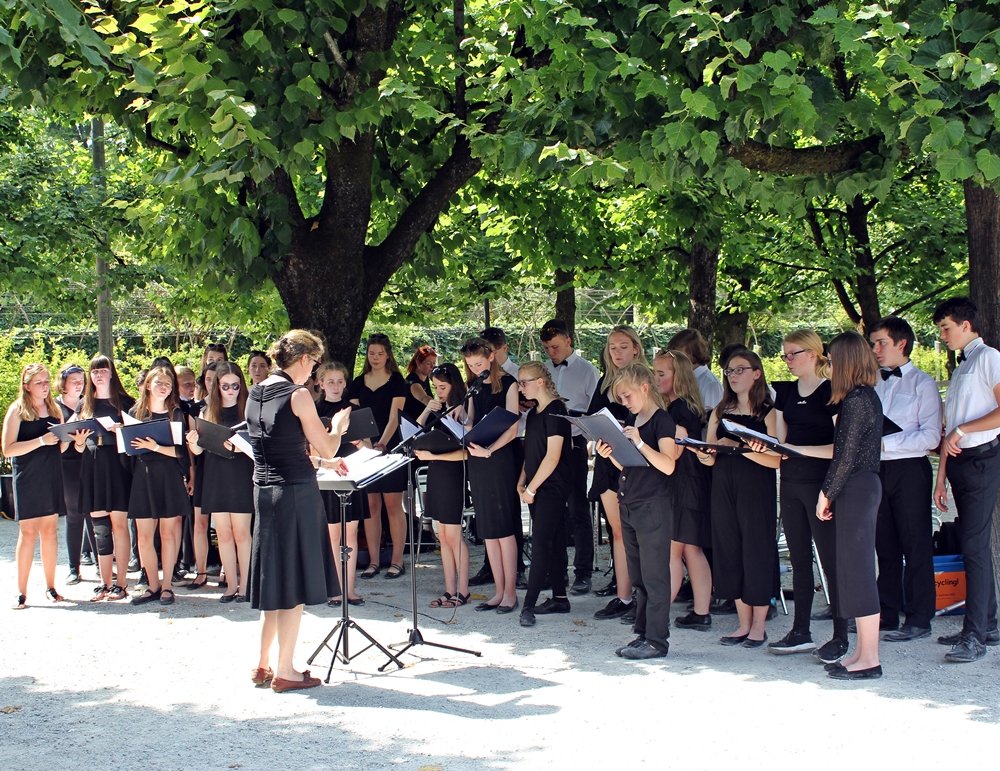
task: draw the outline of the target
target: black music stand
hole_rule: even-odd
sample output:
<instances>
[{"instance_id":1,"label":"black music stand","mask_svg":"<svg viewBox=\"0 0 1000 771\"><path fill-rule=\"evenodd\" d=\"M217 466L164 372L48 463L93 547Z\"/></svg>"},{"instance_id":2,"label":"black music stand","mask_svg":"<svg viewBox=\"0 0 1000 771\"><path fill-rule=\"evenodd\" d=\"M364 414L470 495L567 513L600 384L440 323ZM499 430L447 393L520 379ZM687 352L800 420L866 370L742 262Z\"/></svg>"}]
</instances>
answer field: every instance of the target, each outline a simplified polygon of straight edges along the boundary
<instances>
[{"instance_id":1,"label":"black music stand","mask_svg":"<svg viewBox=\"0 0 1000 771\"><path fill-rule=\"evenodd\" d=\"M408 639L404 642L392 644L388 647L398 651L398 655L405 653L411 648L418 645L425 645L481 657L481 651L427 641L419 629L416 586L416 563L419 558L419 551L414 552L413 519L416 511L413 481L413 474L408 471L407 494L407 532L410 545L411 564L410 568L412 628L408 630ZM403 452L411 461L413 457L413 440L428 433L430 429L444 417L458 408L461 403L448 409L435 419L429 420L426 425L418 427L418 431L402 441L389 452ZM387 662L378 669L383 672L390 662Z\"/></svg>"},{"instance_id":2,"label":"black music stand","mask_svg":"<svg viewBox=\"0 0 1000 771\"><path fill-rule=\"evenodd\" d=\"M336 623L307 661L310 665L323 649L327 648L333 654L325 681L329 684L332 670L338 659L346 664L372 647L376 647L387 656L388 660L378 671L383 671L391 663L395 663L400 669L404 666L394 653L379 642L350 617L347 587L347 573L349 556L352 550L346 544L346 514L352 493L362 490L384 475L409 464L411 459L408 458L404 461L390 466L374 477L366 479L360 484L350 480L326 479L319 481L321 489L333 490L338 497L340 504L341 539L339 552L340 556L341 619ZM349 646L349 629L354 629L368 640L368 644L352 655ZM332 648L328 643L336 634L337 638ZM376 560L378 559L376 546Z\"/></svg>"}]
</instances>

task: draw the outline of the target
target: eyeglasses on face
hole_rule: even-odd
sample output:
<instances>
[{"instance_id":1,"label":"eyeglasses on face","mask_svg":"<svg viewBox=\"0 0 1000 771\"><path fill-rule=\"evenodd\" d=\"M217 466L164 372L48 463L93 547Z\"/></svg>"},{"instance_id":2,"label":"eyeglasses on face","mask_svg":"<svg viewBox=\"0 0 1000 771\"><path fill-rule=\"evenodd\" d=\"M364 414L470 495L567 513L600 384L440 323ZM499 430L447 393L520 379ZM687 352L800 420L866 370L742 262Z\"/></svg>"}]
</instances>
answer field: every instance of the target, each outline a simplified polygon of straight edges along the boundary
<instances>
[{"instance_id":1,"label":"eyeglasses on face","mask_svg":"<svg viewBox=\"0 0 1000 771\"><path fill-rule=\"evenodd\" d=\"M791 362L797 355L807 352L803 349L802 349L785 354L781 354L780 358L786 362Z\"/></svg>"},{"instance_id":2,"label":"eyeglasses on face","mask_svg":"<svg viewBox=\"0 0 1000 771\"><path fill-rule=\"evenodd\" d=\"M533 378L520 379L517 381L519 386L523 387L528 384L535 381L542 379L539 377L535 377Z\"/></svg>"},{"instance_id":3,"label":"eyeglasses on face","mask_svg":"<svg viewBox=\"0 0 1000 771\"><path fill-rule=\"evenodd\" d=\"M240 383L220 383L219 387L221 391L239 391L241 387Z\"/></svg>"},{"instance_id":4,"label":"eyeglasses on face","mask_svg":"<svg viewBox=\"0 0 1000 771\"><path fill-rule=\"evenodd\" d=\"M744 372L754 370L754 367L746 366L741 366L733 368L727 368L722 371L726 377L734 376L732 375L738 376L742 375Z\"/></svg>"}]
</instances>

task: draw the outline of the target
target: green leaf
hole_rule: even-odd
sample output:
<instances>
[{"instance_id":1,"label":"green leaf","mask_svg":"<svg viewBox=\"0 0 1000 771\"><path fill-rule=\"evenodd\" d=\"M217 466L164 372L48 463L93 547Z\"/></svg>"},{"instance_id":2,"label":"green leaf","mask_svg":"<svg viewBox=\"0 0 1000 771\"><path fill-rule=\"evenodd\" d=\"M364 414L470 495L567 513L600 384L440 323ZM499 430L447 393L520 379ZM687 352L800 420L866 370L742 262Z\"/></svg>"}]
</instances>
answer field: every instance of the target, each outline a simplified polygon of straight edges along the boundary
<instances>
[{"instance_id":1,"label":"green leaf","mask_svg":"<svg viewBox=\"0 0 1000 771\"><path fill-rule=\"evenodd\" d=\"M984 148L978 151L975 157L976 161L976 165L983 174L986 180L992 182L1000 177L1000 157Z\"/></svg>"}]
</instances>

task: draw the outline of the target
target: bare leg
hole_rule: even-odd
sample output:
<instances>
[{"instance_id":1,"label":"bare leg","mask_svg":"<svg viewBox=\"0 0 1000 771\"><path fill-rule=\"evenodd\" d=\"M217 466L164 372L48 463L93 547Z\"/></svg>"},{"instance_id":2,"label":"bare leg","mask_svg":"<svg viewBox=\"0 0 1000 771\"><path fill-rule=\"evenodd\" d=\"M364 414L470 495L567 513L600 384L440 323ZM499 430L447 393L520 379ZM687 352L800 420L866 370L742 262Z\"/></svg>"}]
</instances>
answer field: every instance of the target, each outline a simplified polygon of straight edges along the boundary
<instances>
[{"instance_id":1,"label":"bare leg","mask_svg":"<svg viewBox=\"0 0 1000 771\"><path fill-rule=\"evenodd\" d=\"M700 547L692 545L684 545L683 551L684 559L692 587L694 602L694 612L700 615L705 615L709 613L710 608L712 584L711 569L703 551Z\"/></svg>"},{"instance_id":2,"label":"bare leg","mask_svg":"<svg viewBox=\"0 0 1000 771\"><path fill-rule=\"evenodd\" d=\"M368 494L368 499L370 514L369 518L364 521L365 532L371 564L377 567L380 563L380 554L382 530L381 518L382 506L382 493Z\"/></svg>"},{"instance_id":3,"label":"bare leg","mask_svg":"<svg viewBox=\"0 0 1000 771\"><path fill-rule=\"evenodd\" d=\"M356 574L358 555L358 522L347 522L346 544L351 551L348 558L347 573L347 597L350 599L359 599L360 597L356 591Z\"/></svg>"},{"instance_id":4,"label":"bare leg","mask_svg":"<svg viewBox=\"0 0 1000 771\"><path fill-rule=\"evenodd\" d=\"M131 547L127 511L111 511L110 515L114 547L114 558L116 567L117 579L113 582L109 571L107 586L115 584L124 588L128 587L127 568L130 559Z\"/></svg>"},{"instance_id":5,"label":"bare leg","mask_svg":"<svg viewBox=\"0 0 1000 771\"><path fill-rule=\"evenodd\" d=\"M438 534L441 547L441 558L445 589L446 594L454 595L457 591L458 571L455 549L455 525L438 524Z\"/></svg>"},{"instance_id":6,"label":"bare leg","mask_svg":"<svg viewBox=\"0 0 1000 771\"><path fill-rule=\"evenodd\" d=\"M163 576L161 587L163 590L172 591L173 570L177 560L180 544L182 521L181 516L177 516L159 520L159 526L161 545Z\"/></svg>"},{"instance_id":7,"label":"bare leg","mask_svg":"<svg viewBox=\"0 0 1000 771\"><path fill-rule=\"evenodd\" d=\"M516 587L517 547L516 538L512 535L499 540L503 573L500 580L503 582L496 585L503 588L503 605L508 606L513 605L517 599Z\"/></svg>"},{"instance_id":8,"label":"bare leg","mask_svg":"<svg viewBox=\"0 0 1000 771\"><path fill-rule=\"evenodd\" d=\"M44 575L47 588L55 588L55 574L57 563L58 539L58 513L38 519L40 542L40 552Z\"/></svg>"},{"instance_id":9,"label":"bare leg","mask_svg":"<svg viewBox=\"0 0 1000 771\"><path fill-rule=\"evenodd\" d=\"M469 596L469 585L470 559L468 545L464 537L461 524L456 526L456 536L457 545L455 548L456 553L457 577L457 591L464 596Z\"/></svg>"},{"instance_id":10,"label":"bare leg","mask_svg":"<svg viewBox=\"0 0 1000 771\"><path fill-rule=\"evenodd\" d=\"M765 627L766 617L769 605L763 605L761 606L752 606L752 614L751 627L749 633L749 639L754 640L761 640L765 638L766 634Z\"/></svg>"},{"instance_id":11,"label":"bare leg","mask_svg":"<svg viewBox=\"0 0 1000 771\"><path fill-rule=\"evenodd\" d=\"M270 652L277 634L277 611L262 611L262 619L260 645L259 668L265 669L269 668Z\"/></svg>"},{"instance_id":12,"label":"bare leg","mask_svg":"<svg viewBox=\"0 0 1000 771\"><path fill-rule=\"evenodd\" d=\"M738 627L732 636L741 636L750 634L752 626L753 612L752 607L746 604L741 599L736 599L735 604L738 620Z\"/></svg>"},{"instance_id":13,"label":"bare leg","mask_svg":"<svg viewBox=\"0 0 1000 771\"><path fill-rule=\"evenodd\" d=\"M341 527L339 523L334 524L328 524L328 532L337 568L338 586L339 586L341 573L340 567L341 553ZM338 596L343 600L344 592L343 587L339 587L340 595ZM337 598L328 598L332 600Z\"/></svg>"},{"instance_id":14,"label":"bare leg","mask_svg":"<svg viewBox=\"0 0 1000 771\"><path fill-rule=\"evenodd\" d=\"M237 563L237 550L232 527L232 516L228 513L213 513L218 543L218 548L223 569L227 577L227 581L231 590L226 593L232 595L240 593L237 578L239 574Z\"/></svg>"},{"instance_id":15,"label":"bare leg","mask_svg":"<svg viewBox=\"0 0 1000 771\"><path fill-rule=\"evenodd\" d=\"M671 604L675 600L682 582L683 576L683 562L684 544L677 541L671 541L670 552Z\"/></svg>"},{"instance_id":16,"label":"bare leg","mask_svg":"<svg viewBox=\"0 0 1000 771\"><path fill-rule=\"evenodd\" d=\"M102 585L110 588L114 582L112 577L114 557L113 555L104 555L96 554L98 568L100 580ZM108 518L107 525L112 528L112 535L114 531L110 518L110 513L106 511L93 511L90 516L92 521L104 518ZM95 542L95 553L97 550L97 546ZM129 531L126 525L126 534ZM122 585L126 585L123 580Z\"/></svg>"},{"instance_id":17,"label":"bare leg","mask_svg":"<svg viewBox=\"0 0 1000 771\"><path fill-rule=\"evenodd\" d=\"M487 600L487 604L495 606L502 603L505 589L503 581L504 576L501 555L500 539L486 539L485 542L488 558L488 560L494 580L495 592L493 596Z\"/></svg>"},{"instance_id":18,"label":"bare leg","mask_svg":"<svg viewBox=\"0 0 1000 771\"><path fill-rule=\"evenodd\" d=\"M628 573L624 542L621 536L620 508L617 495L614 491L605 491L601 496L601 501L604 508L609 526L612 532L612 546L613 566L618 598L624 602L630 602L632 595L632 585ZM679 582L674 584L679 587Z\"/></svg>"},{"instance_id":19,"label":"bare leg","mask_svg":"<svg viewBox=\"0 0 1000 771\"><path fill-rule=\"evenodd\" d=\"M406 537L406 517L403 507L403 493L383 493L387 512L392 547L391 564L403 565L403 553Z\"/></svg>"},{"instance_id":20,"label":"bare leg","mask_svg":"<svg viewBox=\"0 0 1000 771\"><path fill-rule=\"evenodd\" d=\"M880 614L874 614L856 618L857 632L857 641L854 653L849 658L842 661L842 665L850 671L871 668L880 665L879 650L879 630Z\"/></svg>"},{"instance_id":21,"label":"bare leg","mask_svg":"<svg viewBox=\"0 0 1000 771\"><path fill-rule=\"evenodd\" d=\"M251 518L250 513L230 513L231 527L235 544L239 573L234 572L231 579L235 584L237 575L239 576L239 585L238 594L248 596L249 586L249 568L252 545Z\"/></svg>"},{"instance_id":22,"label":"bare leg","mask_svg":"<svg viewBox=\"0 0 1000 771\"><path fill-rule=\"evenodd\" d=\"M291 609L276 611L277 619L278 654L278 666L275 672L276 676L286 680L302 681L302 673L294 669L293 662L294 652L304 608L304 605L299 605Z\"/></svg>"},{"instance_id":23,"label":"bare leg","mask_svg":"<svg viewBox=\"0 0 1000 771\"><path fill-rule=\"evenodd\" d=\"M155 592L161 589L158 559L154 545L154 536L158 523L156 519L137 519L136 523L138 544L141 564L146 573L150 592Z\"/></svg>"},{"instance_id":24,"label":"bare leg","mask_svg":"<svg viewBox=\"0 0 1000 771\"><path fill-rule=\"evenodd\" d=\"M35 545L39 530L37 521L32 520L23 520L18 523L19 527L19 532L16 549L18 592L26 596L28 579L34 557Z\"/></svg>"},{"instance_id":25,"label":"bare leg","mask_svg":"<svg viewBox=\"0 0 1000 771\"><path fill-rule=\"evenodd\" d=\"M194 508L194 519L192 533L192 537L196 566L196 583L206 574L209 545L208 536L210 517L202 514L201 506Z\"/></svg>"}]
</instances>

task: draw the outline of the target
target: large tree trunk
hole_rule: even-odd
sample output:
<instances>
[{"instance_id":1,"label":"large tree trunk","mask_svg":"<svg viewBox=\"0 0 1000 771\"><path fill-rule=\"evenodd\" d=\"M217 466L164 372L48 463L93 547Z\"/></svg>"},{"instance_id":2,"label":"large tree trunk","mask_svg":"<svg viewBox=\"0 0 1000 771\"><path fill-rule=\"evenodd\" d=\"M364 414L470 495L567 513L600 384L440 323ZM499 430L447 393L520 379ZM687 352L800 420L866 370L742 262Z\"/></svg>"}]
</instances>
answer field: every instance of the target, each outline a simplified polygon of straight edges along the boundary
<instances>
[{"instance_id":1,"label":"large tree trunk","mask_svg":"<svg viewBox=\"0 0 1000 771\"><path fill-rule=\"evenodd\" d=\"M1000 197L994 190L980 187L967 180L964 187L966 211L969 260L969 282L971 299L977 304L981 335L987 343L995 347L1000 343ZM996 582L1000 592L1000 511L994 510L991 547Z\"/></svg>"},{"instance_id":2,"label":"large tree trunk","mask_svg":"<svg viewBox=\"0 0 1000 771\"><path fill-rule=\"evenodd\" d=\"M697 239L691 246L689 262L689 303L688 326L700 332L708 342L711 349L715 334L716 320L716 293L719 250L717 246L711 246Z\"/></svg>"},{"instance_id":3,"label":"large tree trunk","mask_svg":"<svg viewBox=\"0 0 1000 771\"><path fill-rule=\"evenodd\" d=\"M568 328L570 337L575 337L576 299L575 292L575 275L573 271L561 269L555 269L554 276L556 293L555 302L555 317L564 321Z\"/></svg>"},{"instance_id":4,"label":"large tree trunk","mask_svg":"<svg viewBox=\"0 0 1000 771\"><path fill-rule=\"evenodd\" d=\"M853 241L852 246L855 265L857 269L854 280L855 293L860 311L862 330L870 329L881 317L880 305L878 296L874 257L872 253L868 223L868 216L872 207L857 196L847 207L846 212L849 231Z\"/></svg>"}]
</instances>

